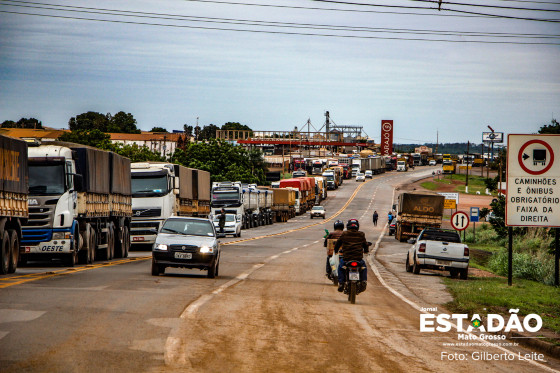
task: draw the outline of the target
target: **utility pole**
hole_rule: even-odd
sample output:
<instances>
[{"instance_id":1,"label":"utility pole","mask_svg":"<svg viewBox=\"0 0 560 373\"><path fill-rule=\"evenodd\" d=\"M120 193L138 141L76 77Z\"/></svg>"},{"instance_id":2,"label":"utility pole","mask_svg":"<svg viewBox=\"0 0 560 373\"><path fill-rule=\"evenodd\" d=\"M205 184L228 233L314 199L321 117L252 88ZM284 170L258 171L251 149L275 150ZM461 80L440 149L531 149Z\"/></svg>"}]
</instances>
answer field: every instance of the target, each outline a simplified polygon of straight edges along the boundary
<instances>
[{"instance_id":1,"label":"utility pole","mask_svg":"<svg viewBox=\"0 0 560 373\"><path fill-rule=\"evenodd\" d=\"M468 193L468 185L469 167L469 153L470 141L468 141L467 146L467 151L466 158L467 156L466 169L466 187L465 192Z\"/></svg>"}]
</instances>

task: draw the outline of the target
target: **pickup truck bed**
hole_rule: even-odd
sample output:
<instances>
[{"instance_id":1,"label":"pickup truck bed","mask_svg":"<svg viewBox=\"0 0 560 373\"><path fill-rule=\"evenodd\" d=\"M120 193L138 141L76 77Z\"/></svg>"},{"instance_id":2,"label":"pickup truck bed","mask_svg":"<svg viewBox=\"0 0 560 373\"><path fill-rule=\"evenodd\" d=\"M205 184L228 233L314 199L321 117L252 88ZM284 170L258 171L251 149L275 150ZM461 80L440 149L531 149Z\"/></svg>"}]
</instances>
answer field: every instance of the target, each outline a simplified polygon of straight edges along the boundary
<instances>
[{"instance_id":1,"label":"pickup truck bed","mask_svg":"<svg viewBox=\"0 0 560 373\"><path fill-rule=\"evenodd\" d=\"M437 269L449 271L452 277L456 277L458 273L461 279L467 279L468 275L469 255L469 247L461 242L460 236L456 231L443 229L427 228L421 232L408 251L406 261L406 271L418 274L422 268Z\"/></svg>"}]
</instances>

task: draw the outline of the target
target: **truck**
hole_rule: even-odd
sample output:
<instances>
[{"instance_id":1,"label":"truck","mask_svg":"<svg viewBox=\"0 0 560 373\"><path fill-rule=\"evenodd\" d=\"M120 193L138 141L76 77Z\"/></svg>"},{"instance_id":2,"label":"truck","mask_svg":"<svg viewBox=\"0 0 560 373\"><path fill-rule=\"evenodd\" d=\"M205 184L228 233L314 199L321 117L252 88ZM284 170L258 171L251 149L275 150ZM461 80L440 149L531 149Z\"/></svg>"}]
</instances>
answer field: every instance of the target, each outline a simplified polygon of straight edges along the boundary
<instances>
[{"instance_id":1,"label":"truck","mask_svg":"<svg viewBox=\"0 0 560 373\"><path fill-rule=\"evenodd\" d=\"M450 158L444 158L443 161L442 170L443 174L455 174L456 172L456 161Z\"/></svg>"},{"instance_id":2,"label":"truck","mask_svg":"<svg viewBox=\"0 0 560 373\"><path fill-rule=\"evenodd\" d=\"M325 178L321 176L316 176L315 178L316 192L316 204L320 204L321 202L327 198L327 187L326 182L327 184L326 178Z\"/></svg>"},{"instance_id":3,"label":"truck","mask_svg":"<svg viewBox=\"0 0 560 373\"><path fill-rule=\"evenodd\" d=\"M274 188L272 211L274 211L276 220L278 222L286 222L290 219L296 216L296 198L297 190L294 188L289 187L285 188Z\"/></svg>"},{"instance_id":4,"label":"truck","mask_svg":"<svg viewBox=\"0 0 560 373\"><path fill-rule=\"evenodd\" d=\"M422 161L421 154L419 153L413 153L412 155L413 165L416 166L420 166L422 165Z\"/></svg>"},{"instance_id":5,"label":"truck","mask_svg":"<svg viewBox=\"0 0 560 373\"><path fill-rule=\"evenodd\" d=\"M28 198L29 218L22 230L23 236L20 249L20 262L25 263L30 260L62 259L65 265L71 267L78 263L92 263L97 259L110 260L115 257L127 257L130 245L130 234L132 211L130 165L130 160L115 153L98 149L84 145L56 141L43 144L36 142L28 145L29 194Z\"/></svg>"},{"instance_id":6,"label":"truck","mask_svg":"<svg viewBox=\"0 0 560 373\"><path fill-rule=\"evenodd\" d=\"M414 243L408 250L406 261L406 271L418 274L422 268L433 269L449 271L452 278L460 275L460 278L466 280L468 276L468 270L470 255L468 246L462 243L460 236L456 231L436 228L425 228L418 236L416 240L410 241Z\"/></svg>"},{"instance_id":7,"label":"truck","mask_svg":"<svg viewBox=\"0 0 560 373\"><path fill-rule=\"evenodd\" d=\"M295 200L300 202L296 204L296 213L299 215L305 212L313 206L310 205L311 191L311 185L307 178L297 178L293 179L287 179L281 180L279 184L280 188L292 187L298 190L297 200ZM314 203L314 196L313 201Z\"/></svg>"},{"instance_id":8,"label":"truck","mask_svg":"<svg viewBox=\"0 0 560 373\"><path fill-rule=\"evenodd\" d=\"M211 214L213 216L219 214L222 208L228 213L235 214L237 219L241 222L242 229L248 229L264 225L272 224L274 215L272 211L273 197L273 190L260 188L253 184L249 185L245 185L238 181L235 182L227 181L225 182L216 182L212 183Z\"/></svg>"},{"instance_id":9,"label":"truck","mask_svg":"<svg viewBox=\"0 0 560 373\"><path fill-rule=\"evenodd\" d=\"M131 239L133 245L152 245L155 241L156 235L162 223L170 216L189 216L208 217L210 213L210 172L198 170L167 162L138 162L131 164L132 194L132 208Z\"/></svg>"},{"instance_id":10,"label":"truck","mask_svg":"<svg viewBox=\"0 0 560 373\"><path fill-rule=\"evenodd\" d=\"M324 167L323 163L321 160L317 159L315 160L313 160L312 169L312 174L315 175L321 175L323 171Z\"/></svg>"},{"instance_id":11,"label":"truck","mask_svg":"<svg viewBox=\"0 0 560 373\"><path fill-rule=\"evenodd\" d=\"M408 165L407 160L403 158L399 158L398 160L397 158L397 164L396 168L397 172L404 171L404 172L408 171Z\"/></svg>"},{"instance_id":12,"label":"truck","mask_svg":"<svg viewBox=\"0 0 560 373\"><path fill-rule=\"evenodd\" d=\"M411 238L415 238L424 228L429 227L437 228L441 227L444 208L444 196L438 194L433 192L403 192L398 197L398 203L392 207L397 210L397 218L395 230L395 238L400 241L405 241Z\"/></svg>"},{"instance_id":13,"label":"truck","mask_svg":"<svg viewBox=\"0 0 560 373\"><path fill-rule=\"evenodd\" d=\"M29 215L28 206L28 151L26 142L10 137L0 135L0 246L0 274L15 273L19 261L20 243L22 240L22 226L26 224Z\"/></svg>"}]
</instances>

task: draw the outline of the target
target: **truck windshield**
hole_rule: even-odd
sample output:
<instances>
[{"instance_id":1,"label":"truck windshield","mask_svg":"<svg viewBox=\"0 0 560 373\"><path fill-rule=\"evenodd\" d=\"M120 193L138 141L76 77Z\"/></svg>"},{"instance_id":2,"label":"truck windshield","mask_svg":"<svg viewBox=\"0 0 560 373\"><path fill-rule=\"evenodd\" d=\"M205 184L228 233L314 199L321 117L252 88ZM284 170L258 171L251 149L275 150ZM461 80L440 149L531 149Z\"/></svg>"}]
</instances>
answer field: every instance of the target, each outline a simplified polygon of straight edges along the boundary
<instances>
[{"instance_id":1,"label":"truck windshield","mask_svg":"<svg viewBox=\"0 0 560 373\"><path fill-rule=\"evenodd\" d=\"M65 179L64 164L54 164L50 165L42 163L44 164L29 164L29 193L32 195L62 195L65 191Z\"/></svg>"},{"instance_id":2,"label":"truck windshield","mask_svg":"<svg viewBox=\"0 0 560 373\"><path fill-rule=\"evenodd\" d=\"M213 191L212 195L212 199L213 201L226 200L238 200L239 198L239 192L237 191Z\"/></svg>"},{"instance_id":3,"label":"truck windshield","mask_svg":"<svg viewBox=\"0 0 560 373\"><path fill-rule=\"evenodd\" d=\"M322 176L326 177L327 181L334 181L334 175L332 174L325 174Z\"/></svg>"},{"instance_id":4,"label":"truck windshield","mask_svg":"<svg viewBox=\"0 0 560 373\"><path fill-rule=\"evenodd\" d=\"M168 183L166 175L156 176L143 177L139 175L132 174L131 181L132 197L152 197L163 196L169 193Z\"/></svg>"}]
</instances>

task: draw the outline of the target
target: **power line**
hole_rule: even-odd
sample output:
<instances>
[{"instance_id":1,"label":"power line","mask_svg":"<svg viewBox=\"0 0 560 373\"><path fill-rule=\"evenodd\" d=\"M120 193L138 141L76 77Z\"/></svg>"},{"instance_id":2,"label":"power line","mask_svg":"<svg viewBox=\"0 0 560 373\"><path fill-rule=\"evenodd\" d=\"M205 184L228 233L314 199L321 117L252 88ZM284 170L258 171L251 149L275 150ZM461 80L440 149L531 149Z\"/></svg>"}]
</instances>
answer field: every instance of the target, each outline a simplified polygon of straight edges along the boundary
<instances>
[{"instance_id":1,"label":"power line","mask_svg":"<svg viewBox=\"0 0 560 373\"><path fill-rule=\"evenodd\" d=\"M455 12L465 14L483 16L509 19L530 21L545 22L560 22L560 19L551 19L533 18L527 17L511 16L499 14L493 14L478 12L463 10L454 9L441 7L442 8L432 7L434 8L426 7L400 6L394 5L388 5L374 4L364 3L348 2L336 0L311 0L311 1L323 3L330 3L340 5L364 6L371 7L377 7L381 6L386 7L400 8L415 9L431 10L438 11L436 10ZM447 5L447 2L443 3Z\"/></svg>"},{"instance_id":2,"label":"power line","mask_svg":"<svg viewBox=\"0 0 560 373\"><path fill-rule=\"evenodd\" d=\"M157 26L175 28L182 28L195 29L225 31L242 32L269 34L307 36L330 37L338 38L361 39L394 40L421 41L456 43L502 44L544 45L560 45L560 43L544 42L528 42L506 41L474 40L467 40L461 39L457 40L449 39L409 38L356 35L327 34L280 31L264 30L246 29L224 28L203 26L181 25L156 23L152 23L133 21L113 20L105 19L78 17L74 17L58 15L50 15L34 13L20 12L0 10L0 13L14 14L74 20L80 20L112 23Z\"/></svg>"},{"instance_id":3,"label":"power line","mask_svg":"<svg viewBox=\"0 0 560 373\"><path fill-rule=\"evenodd\" d=\"M477 7L490 8L510 10L532 11L549 12L560 12L560 10L555 9L531 8L514 7L508 6L493 5L485 4L460 3L450 1L444 1L445 5L451 5L468 6ZM436 4L440 3L436 0L408 0L408 1L428 3ZM321 0L313 0L316 1L323 1Z\"/></svg>"},{"instance_id":4,"label":"power line","mask_svg":"<svg viewBox=\"0 0 560 373\"><path fill-rule=\"evenodd\" d=\"M145 18L150 18L187 21L194 22L237 24L268 27L282 27L316 29L338 31L363 32L390 33L402 33L428 35L457 36L486 37L507 37L530 38L559 38L560 35L546 34L529 34L511 33L459 31L432 30L420 29L378 28L373 27L332 25L303 23L276 22L242 19L191 16L172 14L145 12L99 8L58 5L25 1L11 0L7 0L16 3L22 3L26 5L13 4L6 5L13 6L43 9L61 11L66 11L110 15ZM27 5L28 4L38 4L36 5Z\"/></svg>"}]
</instances>

